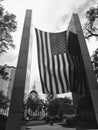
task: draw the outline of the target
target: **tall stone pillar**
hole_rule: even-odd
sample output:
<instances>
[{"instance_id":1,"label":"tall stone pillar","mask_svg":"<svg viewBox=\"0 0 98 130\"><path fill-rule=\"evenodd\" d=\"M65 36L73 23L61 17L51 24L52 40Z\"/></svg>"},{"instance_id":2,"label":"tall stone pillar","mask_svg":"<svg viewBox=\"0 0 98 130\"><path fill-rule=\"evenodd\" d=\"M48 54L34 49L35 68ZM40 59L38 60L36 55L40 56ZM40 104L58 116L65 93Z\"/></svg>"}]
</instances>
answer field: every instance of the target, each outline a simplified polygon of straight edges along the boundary
<instances>
[{"instance_id":1,"label":"tall stone pillar","mask_svg":"<svg viewBox=\"0 0 98 130\"><path fill-rule=\"evenodd\" d=\"M29 84L30 75L31 61L31 55L32 43L31 39L32 41L32 37L31 34L32 36L31 19L32 12L31 10L27 10L26 13L24 24L22 36L20 48L18 60L16 72L14 81L13 86L11 101L9 113L8 119L6 127L6 130L20 130L21 128L21 118L22 114L23 102L25 87L27 88L26 86L30 87L28 86Z\"/></svg>"},{"instance_id":2,"label":"tall stone pillar","mask_svg":"<svg viewBox=\"0 0 98 130\"><path fill-rule=\"evenodd\" d=\"M94 119L91 125L94 123L98 126L98 86L94 71L93 72L93 67L91 61L88 51L86 43L84 37L81 26L78 15L77 14L73 14L73 15L69 24L69 26L67 32L68 43L70 47L70 51L74 54L77 55L79 54L81 56L82 60L82 65L84 68L85 75L84 77L87 83L87 90L88 92L86 96L86 100L90 103L87 105L91 105L88 107L92 109L93 110L88 113L91 114L92 118ZM85 115L86 113L87 114L89 109L88 110L84 110L85 114L84 115L85 117L86 115ZM78 102L77 101L77 98L79 95L77 97L74 95L75 96L74 98L76 101L74 102ZM86 106L82 106L83 108ZM85 123L86 125L86 122Z\"/></svg>"}]
</instances>

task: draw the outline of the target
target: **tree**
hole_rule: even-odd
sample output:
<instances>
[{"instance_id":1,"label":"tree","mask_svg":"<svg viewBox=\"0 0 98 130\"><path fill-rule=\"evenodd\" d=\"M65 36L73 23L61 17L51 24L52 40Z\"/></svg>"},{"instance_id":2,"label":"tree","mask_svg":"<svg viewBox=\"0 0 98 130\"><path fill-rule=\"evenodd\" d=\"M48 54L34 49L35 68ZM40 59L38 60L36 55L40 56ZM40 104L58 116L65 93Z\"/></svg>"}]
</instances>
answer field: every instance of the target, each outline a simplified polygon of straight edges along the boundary
<instances>
[{"instance_id":1,"label":"tree","mask_svg":"<svg viewBox=\"0 0 98 130\"><path fill-rule=\"evenodd\" d=\"M58 97L54 98L52 101L51 99L48 105L48 114L51 116L59 116L60 120L64 119L63 118L63 115L66 114L71 114L69 115L74 114L75 114L75 112L76 108L70 103L72 102L71 99L67 98L69 97L61 98L56 98Z\"/></svg>"},{"instance_id":2,"label":"tree","mask_svg":"<svg viewBox=\"0 0 98 130\"><path fill-rule=\"evenodd\" d=\"M95 23L98 18L98 6L96 7L90 7L88 11L86 13L86 19L87 19L86 23L85 23L83 28L85 37L86 38L88 39L93 36L98 37L98 28L96 24Z\"/></svg>"},{"instance_id":3,"label":"tree","mask_svg":"<svg viewBox=\"0 0 98 130\"><path fill-rule=\"evenodd\" d=\"M84 34L85 38L89 39L90 38L93 36L97 38L98 36L98 5L95 7L90 7L88 11L86 13L86 19L87 19L86 23L85 23L83 28L84 32ZM91 57L91 59L95 73L97 78L98 78L98 49L96 49L94 53Z\"/></svg>"},{"instance_id":4,"label":"tree","mask_svg":"<svg viewBox=\"0 0 98 130\"><path fill-rule=\"evenodd\" d=\"M2 79L7 80L9 79L8 75L8 71L7 73L5 69L7 68L7 67L6 63L5 65L0 65L0 74Z\"/></svg>"},{"instance_id":5,"label":"tree","mask_svg":"<svg viewBox=\"0 0 98 130\"><path fill-rule=\"evenodd\" d=\"M37 114L41 112L42 108L44 105L44 103L42 99L40 99L38 93L37 94L36 90L32 90L30 93L26 103L26 108L29 110L30 109L32 113L36 111L37 111Z\"/></svg>"},{"instance_id":6,"label":"tree","mask_svg":"<svg viewBox=\"0 0 98 130\"><path fill-rule=\"evenodd\" d=\"M59 106L60 106L57 98L55 98L55 99L50 101L48 105L48 114L51 116L57 116L59 112Z\"/></svg>"},{"instance_id":7,"label":"tree","mask_svg":"<svg viewBox=\"0 0 98 130\"><path fill-rule=\"evenodd\" d=\"M27 106L28 110L29 108L33 111L35 111L36 110L38 106L38 102L37 101L39 100L34 101L34 98L33 100L30 96L27 101Z\"/></svg>"},{"instance_id":8,"label":"tree","mask_svg":"<svg viewBox=\"0 0 98 130\"><path fill-rule=\"evenodd\" d=\"M98 79L98 47L94 52L94 53L91 57L91 59L93 66L94 71L97 79Z\"/></svg>"},{"instance_id":9,"label":"tree","mask_svg":"<svg viewBox=\"0 0 98 130\"><path fill-rule=\"evenodd\" d=\"M3 91L0 91L0 109L6 110L6 109L8 106L7 102L8 103L9 102L8 98L4 95Z\"/></svg>"},{"instance_id":10,"label":"tree","mask_svg":"<svg viewBox=\"0 0 98 130\"><path fill-rule=\"evenodd\" d=\"M0 91L0 101L1 103L4 99L5 101L5 95L4 97L3 91Z\"/></svg>"},{"instance_id":11,"label":"tree","mask_svg":"<svg viewBox=\"0 0 98 130\"><path fill-rule=\"evenodd\" d=\"M0 4L0 55L10 49L10 47L13 48L15 48L15 44L14 46L13 41L11 33L16 31L17 25L17 23L15 19L16 19L16 16L14 14L10 13L9 12L4 10L3 6Z\"/></svg>"},{"instance_id":12,"label":"tree","mask_svg":"<svg viewBox=\"0 0 98 130\"><path fill-rule=\"evenodd\" d=\"M15 32L17 27L16 16L12 13L7 12L9 11L5 11L5 10L1 4L1 2L4 0L0 0L0 55L4 53L8 53L6 52L11 48L15 48L15 45L13 43L12 32ZM7 74L8 75L6 71L5 70L5 65L3 66L4 65L0 66L0 76L1 74L2 78L6 78Z\"/></svg>"},{"instance_id":13,"label":"tree","mask_svg":"<svg viewBox=\"0 0 98 130\"><path fill-rule=\"evenodd\" d=\"M64 98L64 102L68 104L71 104L72 103L72 99L70 99L70 98L65 96Z\"/></svg>"}]
</instances>

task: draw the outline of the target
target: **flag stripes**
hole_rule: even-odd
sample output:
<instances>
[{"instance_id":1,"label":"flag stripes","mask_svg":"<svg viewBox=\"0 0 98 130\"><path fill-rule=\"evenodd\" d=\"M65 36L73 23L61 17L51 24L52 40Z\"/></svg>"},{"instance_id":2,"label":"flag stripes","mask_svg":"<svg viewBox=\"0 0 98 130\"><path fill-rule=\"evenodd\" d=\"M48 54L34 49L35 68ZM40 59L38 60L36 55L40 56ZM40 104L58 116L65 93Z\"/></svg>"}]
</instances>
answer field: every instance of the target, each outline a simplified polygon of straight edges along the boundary
<instances>
[{"instance_id":1,"label":"flag stripes","mask_svg":"<svg viewBox=\"0 0 98 130\"><path fill-rule=\"evenodd\" d=\"M43 79L44 79L43 67L42 63L42 59L41 55L38 55L38 61L39 71L41 83L43 87L42 88L43 93L47 92L45 91L46 89L44 85ZM38 35L39 37L38 33L40 33L36 31L36 34L37 42L39 46L37 46L37 51L41 53L42 53L41 47L39 42L39 38ZM48 90L47 89L47 91L48 91Z\"/></svg>"},{"instance_id":2,"label":"flag stripes","mask_svg":"<svg viewBox=\"0 0 98 130\"><path fill-rule=\"evenodd\" d=\"M87 94L87 83L86 85L87 81L86 83L86 77L84 73L84 69L81 63L81 57L80 56L72 55L70 53L69 57L70 67L71 68L69 72L70 74L69 78L70 80L70 88L71 86L70 91L73 92L74 92L78 94L83 95Z\"/></svg>"},{"instance_id":3,"label":"flag stripes","mask_svg":"<svg viewBox=\"0 0 98 130\"><path fill-rule=\"evenodd\" d=\"M35 29L37 39L37 43L38 61L39 69L42 88L43 93L46 93L57 94L69 92L69 91L84 95L85 93L86 95L87 87L86 89L87 84L83 66L82 61L82 59L80 55L70 54L72 53L68 51L68 47L66 39L66 32L56 33L50 33Z\"/></svg>"},{"instance_id":4,"label":"flag stripes","mask_svg":"<svg viewBox=\"0 0 98 130\"><path fill-rule=\"evenodd\" d=\"M69 79L68 74L70 73L66 71L70 70L68 68L68 60L64 60L67 59L67 54L66 56L67 50L67 44L65 40L62 40L62 48L60 45L60 38L58 34L56 32L54 40L53 37L51 33L44 32L37 29L35 29L37 38L37 42L38 60L40 76L42 87L43 94L44 93L51 93L55 94L64 93L69 91ZM65 36L66 32L63 32L63 35L60 36L64 36L62 37L66 38ZM55 41L56 38L56 43ZM52 44L54 43L55 45ZM57 38L56 36L57 34ZM59 44L58 42L59 40Z\"/></svg>"}]
</instances>

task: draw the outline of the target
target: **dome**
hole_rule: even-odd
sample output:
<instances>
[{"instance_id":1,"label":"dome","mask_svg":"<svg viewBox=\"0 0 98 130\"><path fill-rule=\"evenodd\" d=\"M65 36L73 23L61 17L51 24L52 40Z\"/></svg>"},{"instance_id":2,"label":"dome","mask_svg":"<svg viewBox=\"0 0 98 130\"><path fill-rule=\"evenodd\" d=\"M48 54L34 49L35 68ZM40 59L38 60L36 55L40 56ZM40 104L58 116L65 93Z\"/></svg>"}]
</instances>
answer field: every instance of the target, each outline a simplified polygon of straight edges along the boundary
<instances>
[{"instance_id":1,"label":"dome","mask_svg":"<svg viewBox=\"0 0 98 130\"><path fill-rule=\"evenodd\" d=\"M33 93L38 94L36 90L32 90L30 93L31 95Z\"/></svg>"}]
</instances>

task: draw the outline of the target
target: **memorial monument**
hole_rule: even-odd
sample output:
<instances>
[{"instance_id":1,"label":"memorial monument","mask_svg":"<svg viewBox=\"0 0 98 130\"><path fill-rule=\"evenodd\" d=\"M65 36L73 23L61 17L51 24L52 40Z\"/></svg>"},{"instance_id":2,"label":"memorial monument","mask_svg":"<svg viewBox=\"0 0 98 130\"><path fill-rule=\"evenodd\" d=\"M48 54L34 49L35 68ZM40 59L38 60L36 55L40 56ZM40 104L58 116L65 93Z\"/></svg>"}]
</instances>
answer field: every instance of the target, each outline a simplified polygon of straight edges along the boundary
<instances>
[{"instance_id":1,"label":"memorial monument","mask_svg":"<svg viewBox=\"0 0 98 130\"><path fill-rule=\"evenodd\" d=\"M31 60L32 50L31 50L33 42L32 37L32 23L31 25L32 19L32 12L31 10L27 10L26 13L23 30L22 36L21 43L18 60L16 72L14 81L10 107L8 119L6 127L6 130L20 130L21 128L21 118L23 103L24 92L25 88L29 85L29 80L31 64ZM86 90L87 90L86 94L86 98L89 100L90 110L89 115L91 112L91 118L93 118L93 121L96 128L98 124L98 105L97 101L98 97L98 87L96 78L94 73L93 68L88 51L85 40L83 34L79 19L78 14L73 14L68 27L67 32L67 39L68 47L70 54L73 54L79 56L81 60L81 65L83 68L84 77L86 81ZM72 90L73 95L73 99L75 103L77 99L78 92L76 92L76 96ZM87 110L84 108L82 115L88 118L88 115L85 115L86 112L87 114Z\"/></svg>"}]
</instances>

